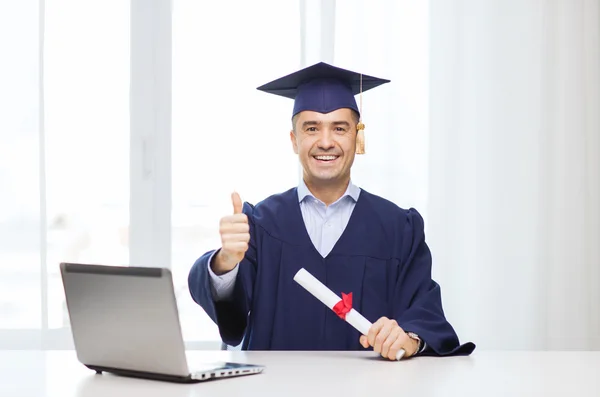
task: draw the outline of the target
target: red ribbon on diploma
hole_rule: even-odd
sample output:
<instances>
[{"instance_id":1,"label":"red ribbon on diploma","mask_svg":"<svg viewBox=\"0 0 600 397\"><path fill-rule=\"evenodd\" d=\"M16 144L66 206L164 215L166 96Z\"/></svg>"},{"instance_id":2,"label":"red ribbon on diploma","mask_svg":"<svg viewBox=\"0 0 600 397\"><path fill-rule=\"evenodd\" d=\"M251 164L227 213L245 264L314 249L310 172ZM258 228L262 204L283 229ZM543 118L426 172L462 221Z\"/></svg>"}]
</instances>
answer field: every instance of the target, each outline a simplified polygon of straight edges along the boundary
<instances>
[{"instance_id":1,"label":"red ribbon on diploma","mask_svg":"<svg viewBox=\"0 0 600 397\"><path fill-rule=\"evenodd\" d=\"M342 298L339 302L334 305L333 310L341 319L345 320L346 316L347 313L351 311L352 307L352 293L347 294L343 293L342 294Z\"/></svg>"}]
</instances>

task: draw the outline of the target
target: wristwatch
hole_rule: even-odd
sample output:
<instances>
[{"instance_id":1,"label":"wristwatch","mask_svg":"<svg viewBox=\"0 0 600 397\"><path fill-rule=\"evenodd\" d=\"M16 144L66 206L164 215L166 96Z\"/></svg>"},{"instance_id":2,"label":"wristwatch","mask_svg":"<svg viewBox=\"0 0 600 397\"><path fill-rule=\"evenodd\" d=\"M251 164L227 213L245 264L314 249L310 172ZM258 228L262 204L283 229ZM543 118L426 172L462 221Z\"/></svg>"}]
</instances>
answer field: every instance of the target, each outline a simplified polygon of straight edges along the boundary
<instances>
[{"instance_id":1,"label":"wristwatch","mask_svg":"<svg viewBox=\"0 0 600 397\"><path fill-rule=\"evenodd\" d=\"M418 342L418 346L416 351L415 354L420 352L422 348L423 344L423 342L419 336L413 332L407 332L407 335L412 339L417 341Z\"/></svg>"}]
</instances>

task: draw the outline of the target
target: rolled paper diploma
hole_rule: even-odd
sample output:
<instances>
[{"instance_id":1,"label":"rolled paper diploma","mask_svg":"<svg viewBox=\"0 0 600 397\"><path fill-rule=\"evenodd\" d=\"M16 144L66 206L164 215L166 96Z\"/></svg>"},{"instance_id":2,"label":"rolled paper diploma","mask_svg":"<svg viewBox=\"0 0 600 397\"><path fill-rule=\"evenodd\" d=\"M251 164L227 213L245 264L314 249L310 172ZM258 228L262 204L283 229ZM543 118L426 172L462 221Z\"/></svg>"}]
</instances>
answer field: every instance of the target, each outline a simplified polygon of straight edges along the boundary
<instances>
[{"instance_id":1,"label":"rolled paper diploma","mask_svg":"<svg viewBox=\"0 0 600 397\"><path fill-rule=\"evenodd\" d=\"M332 291L307 271L303 267L294 275L294 280L319 300L333 311L334 311L334 306L340 302L340 298ZM345 320L362 334L367 336L372 323L353 308L345 315ZM396 360L399 360L405 355L405 349L400 349L396 356Z\"/></svg>"}]
</instances>

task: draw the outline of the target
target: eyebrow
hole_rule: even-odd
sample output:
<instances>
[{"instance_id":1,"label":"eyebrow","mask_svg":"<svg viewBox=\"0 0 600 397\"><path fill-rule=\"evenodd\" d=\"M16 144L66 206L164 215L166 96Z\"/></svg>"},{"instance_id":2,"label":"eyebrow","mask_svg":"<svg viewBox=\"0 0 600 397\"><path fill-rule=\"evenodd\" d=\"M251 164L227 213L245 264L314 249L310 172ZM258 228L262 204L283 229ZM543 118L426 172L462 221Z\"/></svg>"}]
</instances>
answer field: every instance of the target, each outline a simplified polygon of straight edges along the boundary
<instances>
[{"instance_id":1,"label":"eyebrow","mask_svg":"<svg viewBox=\"0 0 600 397\"><path fill-rule=\"evenodd\" d=\"M306 121L302 123L302 128L305 128L309 126L313 126L322 124L322 122L318 121ZM334 121L330 123L334 125L343 125L347 127L350 127L350 123L349 123L346 121Z\"/></svg>"},{"instance_id":2,"label":"eyebrow","mask_svg":"<svg viewBox=\"0 0 600 397\"><path fill-rule=\"evenodd\" d=\"M346 121L335 121L331 123L334 125L343 125L347 127L350 127L350 123L349 123Z\"/></svg>"},{"instance_id":3,"label":"eyebrow","mask_svg":"<svg viewBox=\"0 0 600 397\"><path fill-rule=\"evenodd\" d=\"M313 121L306 121L302 123L302 128L304 128L308 126L312 126L321 124L321 122Z\"/></svg>"}]
</instances>

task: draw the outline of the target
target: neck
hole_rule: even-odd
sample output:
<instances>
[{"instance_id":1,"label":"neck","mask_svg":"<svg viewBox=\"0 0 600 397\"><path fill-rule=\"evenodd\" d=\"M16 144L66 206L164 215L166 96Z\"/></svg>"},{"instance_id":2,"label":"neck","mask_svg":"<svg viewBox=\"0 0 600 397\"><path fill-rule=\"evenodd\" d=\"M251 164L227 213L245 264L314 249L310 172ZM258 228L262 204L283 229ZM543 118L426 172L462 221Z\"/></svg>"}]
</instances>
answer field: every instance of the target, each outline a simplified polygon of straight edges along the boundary
<instances>
[{"instance_id":1,"label":"neck","mask_svg":"<svg viewBox=\"0 0 600 397\"><path fill-rule=\"evenodd\" d=\"M337 181L330 181L322 182L309 180L305 174L304 178L304 182L311 193L318 199L328 206L338 200L344 194L348 187L350 181L350 177L345 177Z\"/></svg>"}]
</instances>

